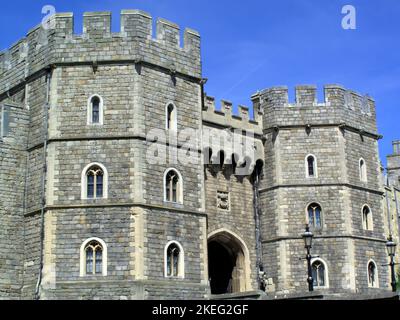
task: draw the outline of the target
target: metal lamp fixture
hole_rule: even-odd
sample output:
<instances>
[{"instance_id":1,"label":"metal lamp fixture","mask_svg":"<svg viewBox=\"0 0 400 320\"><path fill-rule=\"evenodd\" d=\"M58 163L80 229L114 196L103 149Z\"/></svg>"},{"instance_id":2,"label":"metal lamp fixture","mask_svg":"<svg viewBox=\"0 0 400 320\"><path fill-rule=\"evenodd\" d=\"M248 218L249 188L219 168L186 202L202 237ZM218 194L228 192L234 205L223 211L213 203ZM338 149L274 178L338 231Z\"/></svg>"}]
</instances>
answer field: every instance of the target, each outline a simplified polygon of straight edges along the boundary
<instances>
[{"instance_id":1,"label":"metal lamp fixture","mask_svg":"<svg viewBox=\"0 0 400 320\"><path fill-rule=\"evenodd\" d=\"M308 276L307 280L310 293L312 290L313 292L313 280L311 262L312 257L310 251L312 247L312 240L314 235L313 234L310 230L309 226L307 223L305 232L301 235L304 241L305 247L307 251L306 260L307 260Z\"/></svg>"},{"instance_id":2,"label":"metal lamp fixture","mask_svg":"<svg viewBox=\"0 0 400 320\"><path fill-rule=\"evenodd\" d=\"M395 268L394 268L396 264L395 265L394 259L396 251L396 247L397 245L393 240L392 235L390 235L387 242L386 243L387 252L389 257L390 257L390 261L389 265L391 270L391 281L392 291L395 292L396 292L396 283Z\"/></svg>"}]
</instances>

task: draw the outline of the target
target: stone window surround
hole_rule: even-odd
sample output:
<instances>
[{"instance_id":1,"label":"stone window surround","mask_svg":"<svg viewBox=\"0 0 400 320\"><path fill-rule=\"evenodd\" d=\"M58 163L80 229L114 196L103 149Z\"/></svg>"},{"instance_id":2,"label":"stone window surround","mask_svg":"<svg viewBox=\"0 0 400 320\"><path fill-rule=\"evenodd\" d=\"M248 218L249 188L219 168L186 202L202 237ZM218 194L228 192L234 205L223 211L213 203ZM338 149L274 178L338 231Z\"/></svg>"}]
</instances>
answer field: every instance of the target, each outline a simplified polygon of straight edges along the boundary
<instances>
[{"instance_id":1,"label":"stone window surround","mask_svg":"<svg viewBox=\"0 0 400 320\"><path fill-rule=\"evenodd\" d=\"M314 288L321 289L328 289L329 287L329 274L327 264L322 258L313 258L311 261L311 266L316 262L321 262L319 263L323 264L325 272L324 275L324 281L325 285L323 286L314 286Z\"/></svg>"},{"instance_id":2,"label":"stone window surround","mask_svg":"<svg viewBox=\"0 0 400 320\"><path fill-rule=\"evenodd\" d=\"M107 256L108 258L107 246L105 242L101 239L96 237L93 237L86 239L82 244L80 248L80 277L91 276L86 274L86 253L85 249L88 243L92 242L93 241L97 241L101 245L103 250L102 253L102 276L107 276Z\"/></svg>"},{"instance_id":3,"label":"stone window surround","mask_svg":"<svg viewBox=\"0 0 400 320\"><path fill-rule=\"evenodd\" d=\"M307 154L305 158L305 166L306 178L312 179L317 178L318 178L318 172L317 157L313 154ZM310 156L314 158L314 175L312 176L309 175L308 164L308 159Z\"/></svg>"},{"instance_id":4,"label":"stone window surround","mask_svg":"<svg viewBox=\"0 0 400 320\"><path fill-rule=\"evenodd\" d=\"M168 130L172 131L177 132L177 109L176 104L170 101L165 106L165 124L167 132ZM171 112L172 118L170 124L169 122L168 123L169 115L169 106L173 105L173 111ZM169 127L169 123L170 125Z\"/></svg>"},{"instance_id":5,"label":"stone window surround","mask_svg":"<svg viewBox=\"0 0 400 320\"><path fill-rule=\"evenodd\" d=\"M175 168L171 167L164 172L163 178L164 202L168 203L172 203L183 204L183 181L181 173ZM177 202L172 202L168 200L167 199L167 193L166 182L167 174L172 170L176 172L178 176L177 191Z\"/></svg>"},{"instance_id":6,"label":"stone window surround","mask_svg":"<svg viewBox=\"0 0 400 320\"><path fill-rule=\"evenodd\" d=\"M103 125L104 121L103 122L104 112L104 106L103 99L100 95L96 94L94 94L90 96L87 103L87 125L92 125L94 126L99 125ZM93 123L92 120L92 99L94 98L96 97L100 100L99 109L99 122L97 123Z\"/></svg>"},{"instance_id":7,"label":"stone window surround","mask_svg":"<svg viewBox=\"0 0 400 320\"><path fill-rule=\"evenodd\" d=\"M320 218L321 226L318 228L314 228L316 227L309 225L311 226L309 227L315 231L322 231L324 226L324 218L323 216L324 210L322 206L319 202L315 201L312 201L307 204L305 209L306 219L306 224L310 225L309 224L309 214L308 210L311 204L317 204L320 208Z\"/></svg>"},{"instance_id":8,"label":"stone window surround","mask_svg":"<svg viewBox=\"0 0 400 320\"><path fill-rule=\"evenodd\" d=\"M372 231L374 230L373 223L373 214L371 208L368 204L364 204L361 209L361 214L363 230L368 231ZM368 207L369 211L368 218L368 228L369 229L365 228L364 209L365 207Z\"/></svg>"},{"instance_id":9,"label":"stone window surround","mask_svg":"<svg viewBox=\"0 0 400 320\"><path fill-rule=\"evenodd\" d=\"M378 268L376 262L372 259L370 259L367 264L367 279L368 287L371 288L379 288L379 277ZM373 285L370 283L369 278L369 267L370 263L373 263L375 267L375 284Z\"/></svg>"},{"instance_id":10,"label":"stone window surround","mask_svg":"<svg viewBox=\"0 0 400 320\"><path fill-rule=\"evenodd\" d=\"M107 199L108 197L108 172L106 168L103 164L97 162L93 162L84 167L83 171L82 169L81 178L81 199L84 200L90 200L87 196L87 172L91 167L96 166L100 167L102 169L103 173L103 197L100 199Z\"/></svg>"},{"instance_id":11,"label":"stone window surround","mask_svg":"<svg viewBox=\"0 0 400 320\"><path fill-rule=\"evenodd\" d=\"M359 169L360 181L366 183L368 181L367 176L367 171L366 160L365 162L364 158L360 158L359 161ZM361 164L362 162L363 164L363 165Z\"/></svg>"},{"instance_id":12,"label":"stone window surround","mask_svg":"<svg viewBox=\"0 0 400 320\"><path fill-rule=\"evenodd\" d=\"M167 243L164 248L164 277L167 278L177 278L184 279L185 275L185 256L184 251L182 246L178 241L172 240ZM167 258L168 252L168 248L173 244L175 244L179 249L178 273L178 276L168 276L168 272L167 263L168 259Z\"/></svg>"}]
</instances>

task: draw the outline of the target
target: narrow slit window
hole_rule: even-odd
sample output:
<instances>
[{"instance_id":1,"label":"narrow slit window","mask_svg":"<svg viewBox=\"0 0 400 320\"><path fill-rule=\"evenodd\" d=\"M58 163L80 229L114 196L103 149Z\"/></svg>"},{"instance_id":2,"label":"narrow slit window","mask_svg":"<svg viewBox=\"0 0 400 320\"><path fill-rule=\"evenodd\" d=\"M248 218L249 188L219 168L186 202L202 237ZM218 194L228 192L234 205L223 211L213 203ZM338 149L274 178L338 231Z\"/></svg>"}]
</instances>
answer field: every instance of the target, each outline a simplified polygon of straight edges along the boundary
<instances>
[{"instance_id":1,"label":"narrow slit window","mask_svg":"<svg viewBox=\"0 0 400 320\"><path fill-rule=\"evenodd\" d=\"M169 103L166 109L166 129L176 131L177 129L177 111L175 106L171 103L170 105Z\"/></svg>"},{"instance_id":2,"label":"narrow slit window","mask_svg":"<svg viewBox=\"0 0 400 320\"><path fill-rule=\"evenodd\" d=\"M367 182L367 175L366 164L364 159L360 159L359 164L360 180L363 182Z\"/></svg>"},{"instance_id":3,"label":"narrow slit window","mask_svg":"<svg viewBox=\"0 0 400 320\"><path fill-rule=\"evenodd\" d=\"M314 156L308 156L307 159L307 176L310 177L315 177L316 175L316 161Z\"/></svg>"},{"instance_id":4,"label":"narrow slit window","mask_svg":"<svg viewBox=\"0 0 400 320\"><path fill-rule=\"evenodd\" d=\"M363 229L366 230L372 231L373 224L372 219L372 215L371 210L367 205L363 207L362 212L363 225Z\"/></svg>"},{"instance_id":5,"label":"narrow slit window","mask_svg":"<svg viewBox=\"0 0 400 320\"><path fill-rule=\"evenodd\" d=\"M103 100L100 96L96 95L95 95L90 98L88 102L87 113L87 124L90 125L102 125L103 123Z\"/></svg>"},{"instance_id":6,"label":"narrow slit window","mask_svg":"<svg viewBox=\"0 0 400 320\"><path fill-rule=\"evenodd\" d=\"M94 97L92 100L92 123L94 124L98 124L100 120L100 100L98 97Z\"/></svg>"},{"instance_id":7,"label":"narrow slit window","mask_svg":"<svg viewBox=\"0 0 400 320\"><path fill-rule=\"evenodd\" d=\"M372 261L370 261L368 265L368 286L371 287L378 287L377 271L376 264Z\"/></svg>"}]
</instances>

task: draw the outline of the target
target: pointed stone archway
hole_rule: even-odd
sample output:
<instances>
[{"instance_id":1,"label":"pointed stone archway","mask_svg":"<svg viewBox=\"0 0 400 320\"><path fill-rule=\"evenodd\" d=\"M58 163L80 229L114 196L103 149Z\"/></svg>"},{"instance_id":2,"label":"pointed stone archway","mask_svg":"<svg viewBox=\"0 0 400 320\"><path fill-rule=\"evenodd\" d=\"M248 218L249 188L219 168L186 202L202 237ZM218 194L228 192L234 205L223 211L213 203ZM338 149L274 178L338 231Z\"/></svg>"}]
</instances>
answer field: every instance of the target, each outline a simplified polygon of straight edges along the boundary
<instances>
[{"instance_id":1,"label":"pointed stone archway","mask_svg":"<svg viewBox=\"0 0 400 320\"><path fill-rule=\"evenodd\" d=\"M208 265L210 284L212 294L220 294L244 292L251 290L250 275L250 264L248 248L247 247L242 239L234 233L225 229L219 229L210 234L208 238Z\"/></svg>"}]
</instances>

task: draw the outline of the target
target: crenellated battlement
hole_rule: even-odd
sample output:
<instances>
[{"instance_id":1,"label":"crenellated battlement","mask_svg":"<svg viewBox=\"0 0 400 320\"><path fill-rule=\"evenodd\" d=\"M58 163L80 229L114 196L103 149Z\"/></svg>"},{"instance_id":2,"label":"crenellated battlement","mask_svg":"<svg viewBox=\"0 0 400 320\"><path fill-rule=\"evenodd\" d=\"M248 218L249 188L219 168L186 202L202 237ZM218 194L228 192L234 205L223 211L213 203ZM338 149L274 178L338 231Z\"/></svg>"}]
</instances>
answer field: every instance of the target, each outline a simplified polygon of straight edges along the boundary
<instances>
[{"instance_id":1,"label":"crenellated battlement","mask_svg":"<svg viewBox=\"0 0 400 320\"><path fill-rule=\"evenodd\" d=\"M319 102L317 98L317 87L313 85L300 85L295 87L295 102L290 104L289 100L288 87L284 86L274 87L266 89L257 94L253 95L253 99L257 99L258 97L262 97L265 107L305 107L328 106L345 106L356 111L357 107L364 114L371 115L370 104L374 104L374 100L367 95L363 95L357 92L345 88L339 85L328 85L324 86L324 101Z\"/></svg>"},{"instance_id":2,"label":"crenellated battlement","mask_svg":"<svg viewBox=\"0 0 400 320\"><path fill-rule=\"evenodd\" d=\"M233 106L232 102L225 100L221 100L220 104L221 108L217 111L215 100L216 98L205 95L204 99L203 120L223 126L246 130L250 130L261 135L262 131L262 114L257 111L254 112L254 118L251 117L248 106L239 105L238 108L239 115L233 114Z\"/></svg>"},{"instance_id":3,"label":"crenellated battlement","mask_svg":"<svg viewBox=\"0 0 400 320\"><path fill-rule=\"evenodd\" d=\"M376 113L374 100L370 97L345 88L342 85L324 85L324 101L319 102L317 98L317 87L313 85L300 85L295 87L295 103L289 102L289 96L288 87L284 86L274 87L266 89L252 96L253 103L264 111L264 128L289 125L299 125L306 124L310 125L331 124L348 124L355 128L373 133L376 133Z\"/></svg>"},{"instance_id":4,"label":"crenellated battlement","mask_svg":"<svg viewBox=\"0 0 400 320\"><path fill-rule=\"evenodd\" d=\"M71 64L78 63L131 61L146 62L162 67L175 73L179 73L201 79L200 44L200 36L198 32L189 28L185 28L183 41L181 45L179 25L158 17L155 38L153 38L152 23L153 19L148 13L138 10L122 10L121 15L121 26L119 32L111 32L111 22L112 16L110 12L86 12L83 16L83 27L82 34L74 34L74 17L72 13L57 13L50 18L45 26L41 24L30 30L25 37L4 52L0 53L0 94L22 81L30 75L50 64L65 63Z\"/></svg>"},{"instance_id":5,"label":"crenellated battlement","mask_svg":"<svg viewBox=\"0 0 400 320\"><path fill-rule=\"evenodd\" d=\"M50 18L47 24L48 29L43 28L42 24L40 24L30 30L28 34L33 33L40 29L54 32L60 35L64 35L67 39L71 37L77 39L85 38L88 39L106 39L111 36L116 37L137 37L161 42L173 46L180 47L180 27L174 23L162 18L158 18L156 24L157 25L155 38L153 39L152 23L153 19L151 15L141 10L122 10L120 15L121 19L120 32L111 32L111 24L112 16L111 12L85 12L83 15L83 27L82 34L74 34L74 17L73 13L57 13ZM193 44L197 45L200 37L198 32L187 27L184 32L184 36L183 49L189 50L193 48Z\"/></svg>"}]
</instances>

